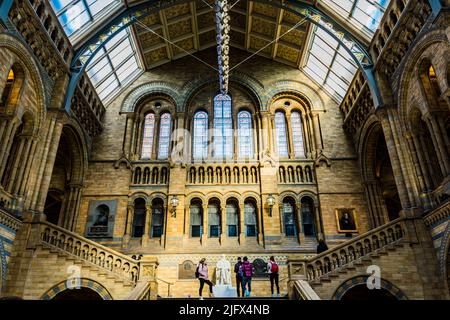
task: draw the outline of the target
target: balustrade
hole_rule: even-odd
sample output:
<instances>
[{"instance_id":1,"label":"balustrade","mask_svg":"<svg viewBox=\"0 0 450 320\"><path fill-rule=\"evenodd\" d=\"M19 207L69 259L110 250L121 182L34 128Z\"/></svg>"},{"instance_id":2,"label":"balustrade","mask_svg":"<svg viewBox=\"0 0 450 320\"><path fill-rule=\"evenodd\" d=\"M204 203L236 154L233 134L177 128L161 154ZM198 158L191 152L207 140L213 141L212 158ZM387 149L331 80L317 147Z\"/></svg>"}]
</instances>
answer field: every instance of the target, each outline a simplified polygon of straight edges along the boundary
<instances>
[{"instance_id":1,"label":"balustrade","mask_svg":"<svg viewBox=\"0 0 450 320\"><path fill-rule=\"evenodd\" d=\"M259 169L257 164L232 164L234 165L226 164L212 164L210 165L206 164L204 165L194 165L189 167L187 171L187 184L199 184L203 185L222 184L228 185L241 184L258 184L260 178Z\"/></svg>"},{"instance_id":2,"label":"balustrade","mask_svg":"<svg viewBox=\"0 0 450 320\"><path fill-rule=\"evenodd\" d=\"M169 175L170 171L169 166L165 165L151 164L153 165L147 164L136 164L133 169L132 182L133 185L167 185L169 182Z\"/></svg>"},{"instance_id":3,"label":"balustrade","mask_svg":"<svg viewBox=\"0 0 450 320\"><path fill-rule=\"evenodd\" d=\"M278 172L278 182L281 184L308 184L315 183L314 172L314 166L311 162L311 164L303 165L290 165L288 164L284 165L280 165Z\"/></svg>"}]
</instances>

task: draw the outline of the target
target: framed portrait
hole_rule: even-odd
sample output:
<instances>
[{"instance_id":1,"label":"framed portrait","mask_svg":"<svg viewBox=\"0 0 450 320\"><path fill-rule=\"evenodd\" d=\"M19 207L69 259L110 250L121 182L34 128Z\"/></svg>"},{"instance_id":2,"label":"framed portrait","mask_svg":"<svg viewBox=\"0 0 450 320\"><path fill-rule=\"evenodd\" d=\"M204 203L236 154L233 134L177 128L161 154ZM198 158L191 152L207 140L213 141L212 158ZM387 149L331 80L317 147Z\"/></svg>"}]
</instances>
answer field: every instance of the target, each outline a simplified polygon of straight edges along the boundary
<instances>
[{"instance_id":1,"label":"framed portrait","mask_svg":"<svg viewBox=\"0 0 450 320\"><path fill-rule=\"evenodd\" d=\"M335 210L337 224L339 233L357 233L359 232L356 213L355 209L344 208L340 208Z\"/></svg>"}]
</instances>

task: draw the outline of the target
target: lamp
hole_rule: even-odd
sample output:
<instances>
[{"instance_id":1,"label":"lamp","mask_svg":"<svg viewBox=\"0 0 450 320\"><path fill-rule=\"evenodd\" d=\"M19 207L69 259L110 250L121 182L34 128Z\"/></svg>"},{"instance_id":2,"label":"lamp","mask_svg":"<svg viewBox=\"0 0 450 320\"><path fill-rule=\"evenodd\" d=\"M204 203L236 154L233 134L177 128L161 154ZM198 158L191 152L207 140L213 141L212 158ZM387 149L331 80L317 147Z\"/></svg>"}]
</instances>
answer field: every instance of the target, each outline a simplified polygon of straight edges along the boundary
<instances>
[{"instance_id":1,"label":"lamp","mask_svg":"<svg viewBox=\"0 0 450 320\"><path fill-rule=\"evenodd\" d=\"M267 205L269 208L269 216L272 216L272 211L275 204L275 199L272 194L269 194L269 195L267 199Z\"/></svg>"},{"instance_id":2,"label":"lamp","mask_svg":"<svg viewBox=\"0 0 450 320\"><path fill-rule=\"evenodd\" d=\"M179 204L179 200L176 195L174 195L171 200L172 212L172 216L175 217L176 217L176 208L177 208Z\"/></svg>"}]
</instances>

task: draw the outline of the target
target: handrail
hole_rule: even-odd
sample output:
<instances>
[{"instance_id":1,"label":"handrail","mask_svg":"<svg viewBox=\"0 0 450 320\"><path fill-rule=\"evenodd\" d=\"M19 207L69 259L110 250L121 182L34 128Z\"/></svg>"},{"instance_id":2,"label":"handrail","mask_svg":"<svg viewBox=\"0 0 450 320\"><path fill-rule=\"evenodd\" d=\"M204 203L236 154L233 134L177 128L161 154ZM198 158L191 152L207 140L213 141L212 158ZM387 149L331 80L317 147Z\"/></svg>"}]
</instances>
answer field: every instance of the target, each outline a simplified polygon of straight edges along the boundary
<instances>
[{"instance_id":1,"label":"handrail","mask_svg":"<svg viewBox=\"0 0 450 320\"><path fill-rule=\"evenodd\" d=\"M22 225L22 221L18 219L2 208L0 208L0 224L4 225L10 228L16 232L20 229Z\"/></svg>"},{"instance_id":2,"label":"handrail","mask_svg":"<svg viewBox=\"0 0 450 320\"><path fill-rule=\"evenodd\" d=\"M288 261L291 280L296 273L300 272L310 281L317 280L333 272L341 269L372 254L373 254L390 245L396 244L404 239L406 235L406 227L404 224L405 218L400 218L385 225L372 230L347 242L309 259L291 259Z\"/></svg>"},{"instance_id":3,"label":"handrail","mask_svg":"<svg viewBox=\"0 0 450 320\"><path fill-rule=\"evenodd\" d=\"M428 227L442 220L450 215L450 200L448 200L440 206L429 213L423 218L425 223Z\"/></svg>"},{"instance_id":4,"label":"handrail","mask_svg":"<svg viewBox=\"0 0 450 320\"><path fill-rule=\"evenodd\" d=\"M149 281L145 281L138 283L136 286L124 300L151 300L151 282Z\"/></svg>"},{"instance_id":5,"label":"handrail","mask_svg":"<svg viewBox=\"0 0 450 320\"><path fill-rule=\"evenodd\" d=\"M294 282L294 287L299 296L304 300L321 300L321 299L313 289L307 281L302 280L298 280Z\"/></svg>"},{"instance_id":6,"label":"handrail","mask_svg":"<svg viewBox=\"0 0 450 320\"><path fill-rule=\"evenodd\" d=\"M45 244L50 245L106 270L114 273L132 282L136 283L138 279L140 266L138 261L107 247L85 238L75 233L69 231L45 221L46 222L39 222L39 231L41 241Z\"/></svg>"},{"instance_id":7,"label":"handrail","mask_svg":"<svg viewBox=\"0 0 450 320\"><path fill-rule=\"evenodd\" d=\"M173 284L175 283L172 283L157 277L156 280L159 281L163 282L163 283L167 284L168 289L168 293L167 297L170 298L171 286L175 285Z\"/></svg>"}]
</instances>

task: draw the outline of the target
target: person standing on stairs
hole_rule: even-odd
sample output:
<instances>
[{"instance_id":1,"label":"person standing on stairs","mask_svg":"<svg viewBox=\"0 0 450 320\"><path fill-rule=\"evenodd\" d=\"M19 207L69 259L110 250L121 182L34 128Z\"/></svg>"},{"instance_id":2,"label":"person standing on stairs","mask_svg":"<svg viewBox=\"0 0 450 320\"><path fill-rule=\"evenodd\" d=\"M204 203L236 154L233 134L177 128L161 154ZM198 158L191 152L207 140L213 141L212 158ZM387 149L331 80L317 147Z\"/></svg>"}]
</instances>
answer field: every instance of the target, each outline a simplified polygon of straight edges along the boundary
<instances>
[{"instance_id":1,"label":"person standing on stairs","mask_svg":"<svg viewBox=\"0 0 450 320\"><path fill-rule=\"evenodd\" d=\"M195 274L196 278L198 278L200 283L199 294L200 300L203 300L203 290L205 283L209 286L210 296L210 297L214 297L213 292L213 286L212 282L208 279L209 275L207 263L205 258L203 258L199 263L196 270Z\"/></svg>"},{"instance_id":2,"label":"person standing on stairs","mask_svg":"<svg viewBox=\"0 0 450 320\"><path fill-rule=\"evenodd\" d=\"M243 276L243 273L241 269L242 261L241 257L238 257L237 262L234 267L234 271L236 279L236 283L237 295L238 298L241 297L241 292ZM242 297L244 296L244 292L242 292Z\"/></svg>"},{"instance_id":3,"label":"person standing on stairs","mask_svg":"<svg viewBox=\"0 0 450 320\"><path fill-rule=\"evenodd\" d=\"M251 285L253 273L253 264L249 262L247 257L243 257L243 264L242 262L241 269L243 274L242 287L244 297L250 297L251 295Z\"/></svg>"},{"instance_id":4,"label":"person standing on stairs","mask_svg":"<svg viewBox=\"0 0 450 320\"><path fill-rule=\"evenodd\" d=\"M271 289L272 297L275 297L274 290L274 285L276 285L277 291L277 295L275 296L279 297L280 296L279 277L279 267L276 261L275 260L274 256L271 256L267 266L269 276L271 285Z\"/></svg>"}]
</instances>

